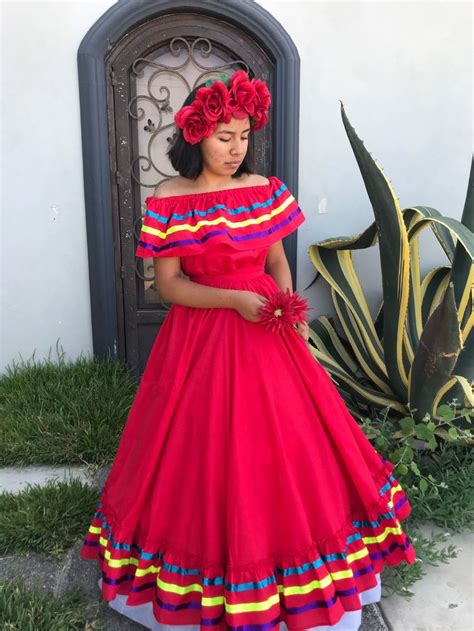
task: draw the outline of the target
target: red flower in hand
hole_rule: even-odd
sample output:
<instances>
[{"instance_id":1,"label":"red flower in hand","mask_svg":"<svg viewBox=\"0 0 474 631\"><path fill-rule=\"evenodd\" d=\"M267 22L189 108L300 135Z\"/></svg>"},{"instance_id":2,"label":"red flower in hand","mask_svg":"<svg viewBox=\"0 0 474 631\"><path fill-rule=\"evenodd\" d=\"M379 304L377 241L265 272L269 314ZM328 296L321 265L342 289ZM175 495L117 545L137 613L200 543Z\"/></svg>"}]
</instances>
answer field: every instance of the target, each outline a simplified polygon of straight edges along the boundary
<instances>
[{"instance_id":1,"label":"red flower in hand","mask_svg":"<svg viewBox=\"0 0 474 631\"><path fill-rule=\"evenodd\" d=\"M270 297L260 310L260 320L269 331L279 331L286 329L293 328L296 322L306 322L306 311L310 310L306 300L300 297L296 290L292 295L287 288L285 293L281 290Z\"/></svg>"}]
</instances>

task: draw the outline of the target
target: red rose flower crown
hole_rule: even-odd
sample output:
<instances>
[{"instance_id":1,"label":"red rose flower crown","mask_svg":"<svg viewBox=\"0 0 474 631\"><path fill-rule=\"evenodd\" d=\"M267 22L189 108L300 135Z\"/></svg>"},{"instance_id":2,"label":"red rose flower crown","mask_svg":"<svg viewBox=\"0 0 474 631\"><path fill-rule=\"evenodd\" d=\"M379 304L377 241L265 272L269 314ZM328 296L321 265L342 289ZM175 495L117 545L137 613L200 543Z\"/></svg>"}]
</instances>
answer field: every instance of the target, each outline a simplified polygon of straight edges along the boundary
<instances>
[{"instance_id":1,"label":"red rose flower crown","mask_svg":"<svg viewBox=\"0 0 474 631\"><path fill-rule=\"evenodd\" d=\"M184 106L175 113L174 120L176 126L183 130L184 139L191 144L199 143L203 139L213 134L219 122L229 123L232 117L242 119L249 116L252 130L256 131L268 122L268 112L271 101L270 93L265 82L254 78L250 80L248 75L244 70L239 70L230 75L220 74L221 79L211 79L203 86L197 90L195 100L189 105Z\"/></svg>"}]
</instances>

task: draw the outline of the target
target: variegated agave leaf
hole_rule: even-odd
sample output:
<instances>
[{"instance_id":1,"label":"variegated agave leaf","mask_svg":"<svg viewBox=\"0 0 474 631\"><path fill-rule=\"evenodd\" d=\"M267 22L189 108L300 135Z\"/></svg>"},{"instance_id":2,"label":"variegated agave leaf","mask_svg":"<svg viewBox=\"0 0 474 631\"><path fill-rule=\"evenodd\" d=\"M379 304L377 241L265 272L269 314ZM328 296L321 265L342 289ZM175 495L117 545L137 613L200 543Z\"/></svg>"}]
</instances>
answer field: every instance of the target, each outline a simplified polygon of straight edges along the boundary
<instances>
[{"instance_id":1,"label":"variegated agave leaf","mask_svg":"<svg viewBox=\"0 0 474 631\"><path fill-rule=\"evenodd\" d=\"M454 311L459 322L461 337L452 336L452 323L448 318L438 319L437 331L452 352L453 338L459 343L453 375L447 373L446 366L437 382L425 383L425 394L417 414L421 419L426 411L421 409L431 397L430 411L436 399L440 403L440 387L459 387L464 399L470 381L474 380L473 353L465 357L466 343L472 344L472 336L473 263L474 255L472 173L462 222L443 216L434 208L417 206L401 210L389 180L364 146L349 123L341 103L342 118L355 155L374 211L375 221L364 231L353 236L327 239L311 245L308 250L309 256L318 272L330 285L335 309L347 340L342 339L323 316L311 322L310 346L314 355L338 381L341 390L361 405L378 408L389 406L406 415L413 386L410 382L410 375L418 375L418 359L415 373L412 368L425 327L444 298L449 281L453 283L456 300ZM379 243L383 299L375 319L371 317L352 259L351 250L371 247ZM418 244L418 235L427 225L431 228L453 266L442 266L430 271L424 279L420 279Z\"/></svg>"},{"instance_id":2,"label":"variegated agave leaf","mask_svg":"<svg viewBox=\"0 0 474 631\"><path fill-rule=\"evenodd\" d=\"M411 368L409 397L410 401L410 407L423 415L428 412L431 417L436 416L436 394L446 385L450 378L462 346L462 338L459 326L452 282L450 282L441 302L435 309L423 329L415 357Z\"/></svg>"}]
</instances>

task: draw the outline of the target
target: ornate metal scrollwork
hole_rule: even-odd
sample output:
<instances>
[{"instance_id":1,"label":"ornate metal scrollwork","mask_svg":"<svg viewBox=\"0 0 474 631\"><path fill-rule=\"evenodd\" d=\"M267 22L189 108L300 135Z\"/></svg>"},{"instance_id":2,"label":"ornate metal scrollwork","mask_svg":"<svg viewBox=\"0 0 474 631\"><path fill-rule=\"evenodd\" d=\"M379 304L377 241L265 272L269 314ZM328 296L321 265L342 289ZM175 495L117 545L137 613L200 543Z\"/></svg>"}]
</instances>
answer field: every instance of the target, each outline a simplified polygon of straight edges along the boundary
<instances>
[{"instance_id":1,"label":"ornate metal scrollwork","mask_svg":"<svg viewBox=\"0 0 474 631\"><path fill-rule=\"evenodd\" d=\"M171 104L172 92L169 86L159 82L166 76L169 82L170 76L176 83L180 83L188 95L198 85L226 70L233 71L238 69L251 70L245 60L234 60L227 63L220 63L211 67L202 64L198 58L198 54L204 59L209 59L213 52L212 42L206 37L197 37L192 40L179 36L171 39L168 48L159 50L162 58L168 53L175 58L180 57L184 49L186 54L185 59L177 65L170 65L144 57L136 58L131 67L132 76L135 77L135 85L139 85L138 79L146 77L146 93L137 93L128 103L128 115L136 122L144 121L143 127L138 128L140 153L132 157L130 168L131 179L141 188L156 188L159 184L176 176L166 172L152 155L165 156L166 150L160 147L166 147L172 142L175 131L174 121L165 123L165 116L175 114ZM165 309L169 308L169 303L164 302L154 286L154 274L147 274L153 267L146 258L143 262L143 275L136 259L135 264L135 273L144 284L144 295L154 297L155 293L157 300L145 299L147 303L163 305ZM134 222L133 232L137 243L140 233L141 221L146 209L142 208L142 214ZM155 172L157 177L153 183L142 182L141 174ZM147 112L147 104L152 108L152 112ZM219 58L219 50L214 54ZM151 67L154 70L147 74ZM164 138L165 142L159 143Z\"/></svg>"}]
</instances>

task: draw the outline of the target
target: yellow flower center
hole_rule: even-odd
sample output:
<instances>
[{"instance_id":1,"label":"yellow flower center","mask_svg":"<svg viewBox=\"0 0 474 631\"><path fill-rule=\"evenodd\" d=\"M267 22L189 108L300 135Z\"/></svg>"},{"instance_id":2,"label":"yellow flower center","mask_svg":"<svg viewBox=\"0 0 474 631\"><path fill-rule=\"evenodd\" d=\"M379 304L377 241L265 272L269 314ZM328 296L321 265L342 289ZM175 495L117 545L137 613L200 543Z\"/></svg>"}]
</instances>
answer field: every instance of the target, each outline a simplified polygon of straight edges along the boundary
<instances>
[{"instance_id":1,"label":"yellow flower center","mask_svg":"<svg viewBox=\"0 0 474 631\"><path fill-rule=\"evenodd\" d=\"M274 315L279 316L283 315L282 314L282 312L281 308L278 308L274 310Z\"/></svg>"}]
</instances>

